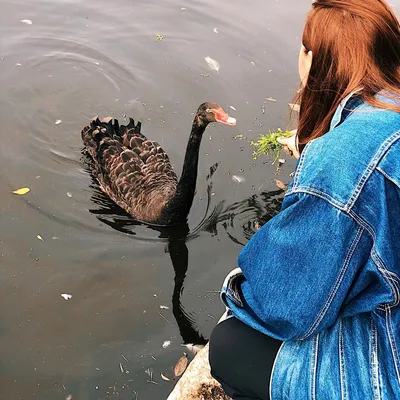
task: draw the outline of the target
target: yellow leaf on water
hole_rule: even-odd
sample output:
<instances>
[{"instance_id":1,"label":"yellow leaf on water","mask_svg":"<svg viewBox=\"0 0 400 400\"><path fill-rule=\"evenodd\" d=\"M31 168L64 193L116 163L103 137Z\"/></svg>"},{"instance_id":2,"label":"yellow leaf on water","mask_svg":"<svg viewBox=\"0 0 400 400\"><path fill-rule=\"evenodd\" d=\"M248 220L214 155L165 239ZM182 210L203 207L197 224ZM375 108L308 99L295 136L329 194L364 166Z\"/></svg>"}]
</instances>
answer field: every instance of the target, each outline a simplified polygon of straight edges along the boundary
<instances>
[{"instance_id":1,"label":"yellow leaf on water","mask_svg":"<svg viewBox=\"0 0 400 400\"><path fill-rule=\"evenodd\" d=\"M36 235L37 239L44 242L44 240L41 235L37 235L37 237Z\"/></svg>"},{"instance_id":2,"label":"yellow leaf on water","mask_svg":"<svg viewBox=\"0 0 400 400\"><path fill-rule=\"evenodd\" d=\"M186 369L188 364L188 361L187 354L185 353L181 356L174 368L174 373L175 377L179 377L180 376L184 373Z\"/></svg>"},{"instance_id":3,"label":"yellow leaf on water","mask_svg":"<svg viewBox=\"0 0 400 400\"><path fill-rule=\"evenodd\" d=\"M30 188L26 187L22 188L21 188L12 192L13 193L19 195L24 195L28 193L29 191L30 193Z\"/></svg>"}]
</instances>

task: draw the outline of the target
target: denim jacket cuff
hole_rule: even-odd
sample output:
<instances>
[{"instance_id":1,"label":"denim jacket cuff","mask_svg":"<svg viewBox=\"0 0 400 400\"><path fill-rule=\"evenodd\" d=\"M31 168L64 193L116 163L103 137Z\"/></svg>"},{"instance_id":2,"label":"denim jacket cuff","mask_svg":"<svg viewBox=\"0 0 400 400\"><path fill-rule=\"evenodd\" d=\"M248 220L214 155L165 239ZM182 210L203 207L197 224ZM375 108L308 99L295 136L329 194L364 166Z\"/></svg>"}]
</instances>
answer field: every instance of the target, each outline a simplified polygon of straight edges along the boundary
<instances>
[{"instance_id":1,"label":"denim jacket cuff","mask_svg":"<svg viewBox=\"0 0 400 400\"><path fill-rule=\"evenodd\" d=\"M237 306L243 308L243 302L241 296L240 283L245 279L241 269L240 268L236 268L228 274L224 281L221 293L221 300L226 307L229 308L229 305L227 301L227 297L231 301Z\"/></svg>"}]
</instances>

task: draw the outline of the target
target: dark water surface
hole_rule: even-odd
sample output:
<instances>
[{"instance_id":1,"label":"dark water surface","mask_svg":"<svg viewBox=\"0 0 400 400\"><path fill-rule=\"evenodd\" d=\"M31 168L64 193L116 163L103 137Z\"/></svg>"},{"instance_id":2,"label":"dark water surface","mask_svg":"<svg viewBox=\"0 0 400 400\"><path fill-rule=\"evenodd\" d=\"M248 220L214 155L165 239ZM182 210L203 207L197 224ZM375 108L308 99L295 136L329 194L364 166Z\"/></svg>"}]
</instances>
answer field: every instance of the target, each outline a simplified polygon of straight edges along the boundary
<instances>
[{"instance_id":1,"label":"dark water surface","mask_svg":"<svg viewBox=\"0 0 400 400\"><path fill-rule=\"evenodd\" d=\"M0 113L1 119L0 144L0 399L91 399L165 399L174 384L160 379L160 372L172 378L172 367L185 350L181 343L205 342L223 310L217 294L226 273L235 267L238 253L254 232L256 223L267 220L279 210L282 192L275 187L275 168L267 158L253 161L249 141L269 129L286 126L289 110L288 104L297 85L297 56L304 16L311 2L304 0L207 1L101 0L2 0L0 7ZM101 195L84 166L80 131L93 115L131 116L144 121L143 133L161 143L180 173L193 112L205 100L217 101L239 121L236 128L213 126L206 132L201 148L197 192L189 220L190 232L184 241L187 232L160 232L138 225ZM221 64L220 74L210 70L204 60L208 55ZM287 161L279 178L287 182L295 162ZM31 192L24 196L12 195L11 190L30 186ZM233 174L246 179L241 184L233 180ZM60 295L65 293L74 296L66 302ZM154 383L150 383L146 370L152 371ZM164 36L163 41L156 41L156 33ZM234 137L241 134L249 139L244 141ZM265 97L274 97L277 102L265 101ZM21 23L24 19L32 20L32 25ZM163 348L164 341L171 341L170 347Z\"/></svg>"}]
</instances>

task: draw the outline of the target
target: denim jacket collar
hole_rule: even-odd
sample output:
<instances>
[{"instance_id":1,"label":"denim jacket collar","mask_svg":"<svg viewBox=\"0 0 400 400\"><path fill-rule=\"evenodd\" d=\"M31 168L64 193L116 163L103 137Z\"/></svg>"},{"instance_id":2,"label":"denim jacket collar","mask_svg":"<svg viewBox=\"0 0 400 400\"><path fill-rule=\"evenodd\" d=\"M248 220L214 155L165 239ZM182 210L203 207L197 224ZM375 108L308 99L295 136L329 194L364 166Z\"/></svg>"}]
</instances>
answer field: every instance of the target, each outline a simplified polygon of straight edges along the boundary
<instances>
[{"instance_id":1,"label":"denim jacket collar","mask_svg":"<svg viewBox=\"0 0 400 400\"><path fill-rule=\"evenodd\" d=\"M350 100L354 95L362 90L362 88L359 88L345 97L341 102L339 106L336 110L331 122L330 126L330 130L334 129L342 120L343 114L343 112L350 101Z\"/></svg>"}]
</instances>

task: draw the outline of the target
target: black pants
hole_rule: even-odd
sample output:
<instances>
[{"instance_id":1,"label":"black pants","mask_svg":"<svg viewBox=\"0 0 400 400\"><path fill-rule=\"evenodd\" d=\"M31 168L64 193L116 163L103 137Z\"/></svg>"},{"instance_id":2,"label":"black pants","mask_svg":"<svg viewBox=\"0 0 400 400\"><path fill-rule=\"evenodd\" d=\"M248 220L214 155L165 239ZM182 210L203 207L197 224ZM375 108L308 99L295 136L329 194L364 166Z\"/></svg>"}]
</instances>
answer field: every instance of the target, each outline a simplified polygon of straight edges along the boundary
<instances>
[{"instance_id":1,"label":"black pants","mask_svg":"<svg viewBox=\"0 0 400 400\"><path fill-rule=\"evenodd\" d=\"M211 373L214 378L221 383L226 394L236 400L269 400L269 386L270 378L275 358L282 342L271 338L247 326L235 318L231 318L215 326L210 338L210 350L209 357L211 368Z\"/></svg>"}]
</instances>

